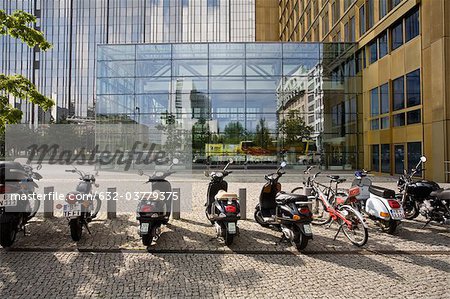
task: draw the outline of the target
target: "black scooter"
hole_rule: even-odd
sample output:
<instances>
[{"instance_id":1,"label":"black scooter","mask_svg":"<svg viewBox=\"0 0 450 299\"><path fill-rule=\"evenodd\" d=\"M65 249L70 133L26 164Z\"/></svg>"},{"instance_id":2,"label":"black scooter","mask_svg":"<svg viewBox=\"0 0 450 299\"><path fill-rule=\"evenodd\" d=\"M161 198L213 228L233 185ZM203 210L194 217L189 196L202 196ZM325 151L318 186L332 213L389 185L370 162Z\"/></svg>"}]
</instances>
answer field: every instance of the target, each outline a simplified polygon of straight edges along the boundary
<instances>
[{"instance_id":1,"label":"black scooter","mask_svg":"<svg viewBox=\"0 0 450 299\"><path fill-rule=\"evenodd\" d=\"M266 183L263 187L260 196L258 205L256 206L254 216L257 223L264 227L272 227L281 230L283 234L282 238L291 242L300 250L306 248L309 240L313 238L311 226L312 217L311 208L312 204L305 195L281 192L281 184L277 181L286 173L281 170L286 167L286 162L282 162L276 173L265 175Z\"/></svg>"},{"instance_id":2,"label":"black scooter","mask_svg":"<svg viewBox=\"0 0 450 299\"><path fill-rule=\"evenodd\" d=\"M73 241L79 241L82 236L83 226L87 229L88 233L91 234L88 225L92 220L96 218L101 206L101 201L98 195L95 195L93 191L93 187L100 187L96 183L96 179L94 175L81 171L74 167L74 169L66 170L66 172L75 173L79 175L80 182L78 184L75 191L72 191L67 194L63 208L64 217L68 218L68 223L70 227L71 237ZM94 209L94 200L96 204Z\"/></svg>"},{"instance_id":3,"label":"black scooter","mask_svg":"<svg viewBox=\"0 0 450 299\"><path fill-rule=\"evenodd\" d=\"M5 248L12 246L16 238L17 232L22 231L26 234L26 225L36 214L40 205L40 201L35 198L35 189L39 186L33 181L42 179L41 175L33 170L32 165L22 165L17 162L0 162L0 245ZM34 206L31 205L30 200L34 200ZM42 169L39 163L37 170Z\"/></svg>"},{"instance_id":4,"label":"black scooter","mask_svg":"<svg viewBox=\"0 0 450 299\"><path fill-rule=\"evenodd\" d=\"M137 215L136 219L140 222L139 234L142 238L143 245L148 246L157 241L161 234L161 225L168 223L170 218L173 200L179 200L179 194L175 194L172 190L171 184L165 179L176 171L171 171L173 166L179 163L178 159L174 159L166 171L160 172L155 171L152 175L147 175L149 178L146 183L151 183L152 192L144 193L137 207ZM139 169L139 175L144 175L143 171Z\"/></svg>"},{"instance_id":5,"label":"black scooter","mask_svg":"<svg viewBox=\"0 0 450 299\"><path fill-rule=\"evenodd\" d=\"M231 159L222 171L213 172L209 173L205 172L205 176L210 176L211 180L208 186L206 207L205 212L207 218L216 229L217 237L223 238L227 246L231 245L235 236L239 234L239 229L236 222L240 219L240 208L239 199L237 194L228 192L228 183L223 179L232 172L227 170L228 166L234 162Z\"/></svg>"}]
</instances>

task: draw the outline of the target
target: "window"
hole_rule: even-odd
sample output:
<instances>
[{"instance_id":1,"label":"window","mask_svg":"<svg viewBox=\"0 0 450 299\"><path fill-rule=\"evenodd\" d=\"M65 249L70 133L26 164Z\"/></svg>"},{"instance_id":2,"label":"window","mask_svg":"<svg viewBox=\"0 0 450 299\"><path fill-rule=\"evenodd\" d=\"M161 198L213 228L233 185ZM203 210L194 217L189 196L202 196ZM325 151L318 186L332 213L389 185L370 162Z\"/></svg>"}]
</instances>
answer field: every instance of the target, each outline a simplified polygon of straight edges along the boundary
<instances>
[{"instance_id":1,"label":"window","mask_svg":"<svg viewBox=\"0 0 450 299\"><path fill-rule=\"evenodd\" d=\"M383 32L378 39L379 41L379 57L380 59L388 54L388 37L387 32Z\"/></svg>"},{"instance_id":2,"label":"window","mask_svg":"<svg viewBox=\"0 0 450 299\"><path fill-rule=\"evenodd\" d=\"M416 167L417 163L419 162L422 155L422 146L421 142L411 142L407 144L408 167L408 169L412 169ZM420 172L419 175L421 174Z\"/></svg>"},{"instance_id":3,"label":"window","mask_svg":"<svg viewBox=\"0 0 450 299\"><path fill-rule=\"evenodd\" d=\"M367 5L368 23L368 28L372 28L374 24L374 0L369 0L367 1Z\"/></svg>"},{"instance_id":4,"label":"window","mask_svg":"<svg viewBox=\"0 0 450 299\"><path fill-rule=\"evenodd\" d=\"M394 80L393 80L392 84L393 104L393 111L399 110L405 108L404 99L404 77L401 77Z\"/></svg>"},{"instance_id":5,"label":"window","mask_svg":"<svg viewBox=\"0 0 450 299\"><path fill-rule=\"evenodd\" d=\"M378 118L376 119L371 120L371 130L379 130L380 128L379 124L379 120Z\"/></svg>"},{"instance_id":6,"label":"window","mask_svg":"<svg viewBox=\"0 0 450 299\"><path fill-rule=\"evenodd\" d=\"M372 171L374 171L378 172L379 170L379 145L372 145L372 151L371 149L372 159Z\"/></svg>"},{"instance_id":7,"label":"window","mask_svg":"<svg viewBox=\"0 0 450 299\"><path fill-rule=\"evenodd\" d=\"M381 118L381 127L382 131L384 129L389 129L390 127L390 119L388 116L386 117Z\"/></svg>"},{"instance_id":8,"label":"window","mask_svg":"<svg viewBox=\"0 0 450 299\"><path fill-rule=\"evenodd\" d=\"M371 116L375 116L379 115L379 103L378 92L378 88L374 88L376 89L372 89L370 93L371 111Z\"/></svg>"},{"instance_id":9,"label":"window","mask_svg":"<svg viewBox=\"0 0 450 299\"><path fill-rule=\"evenodd\" d=\"M381 19L387 14L388 10L388 0L380 0L379 5L379 19Z\"/></svg>"},{"instance_id":10,"label":"window","mask_svg":"<svg viewBox=\"0 0 450 299\"><path fill-rule=\"evenodd\" d=\"M376 39L370 43L369 46L369 51L370 55L369 60L370 58L370 65L378 60L377 45L377 41Z\"/></svg>"},{"instance_id":11,"label":"window","mask_svg":"<svg viewBox=\"0 0 450 299\"><path fill-rule=\"evenodd\" d=\"M421 103L421 96L420 75L420 69L417 70L412 72L406 75L406 83L407 103L407 107L411 107L422 104Z\"/></svg>"},{"instance_id":12,"label":"window","mask_svg":"<svg viewBox=\"0 0 450 299\"><path fill-rule=\"evenodd\" d=\"M389 84L387 83L381 86L380 87L380 114L384 114L389 113L390 109L389 97Z\"/></svg>"},{"instance_id":13,"label":"window","mask_svg":"<svg viewBox=\"0 0 450 299\"><path fill-rule=\"evenodd\" d=\"M405 22L405 42L407 42L419 35L420 31L419 24L419 10L420 9L416 8L406 17Z\"/></svg>"},{"instance_id":14,"label":"window","mask_svg":"<svg viewBox=\"0 0 450 299\"><path fill-rule=\"evenodd\" d=\"M328 33L329 29L329 16L328 11L327 11L324 16L322 22L323 20L323 27L324 35L326 35Z\"/></svg>"},{"instance_id":15,"label":"window","mask_svg":"<svg viewBox=\"0 0 450 299\"><path fill-rule=\"evenodd\" d=\"M350 38L349 27L349 23L347 23L349 22L345 23L344 28L344 41L346 42L350 41L349 36Z\"/></svg>"},{"instance_id":16,"label":"window","mask_svg":"<svg viewBox=\"0 0 450 299\"><path fill-rule=\"evenodd\" d=\"M415 110L407 112L407 123L408 125L420 123L421 121L421 110L419 109L417 110Z\"/></svg>"},{"instance_id":17,"label":"window","mask_svg":"<svg viewBox=\"0 0 450 299\"><path fill-rule=\"evenodd\" d=\"M382 144L381 147L381 172L386 173L390 173L390 144Z\"/></svg>"},{"instance_id":18,"label":"window","mask_svg":"<svg viewBox=\"0 0 450 299\"><path fill-rule=\"evenodd\" d=\"M405 155L404 150L405 146L403 145L395 145L394 148L395 167L395 173L398 174L403 174L404 167L404 163Z\"/></svg>"},{"instance_id":19,"label":"window","mask_svg":"<svg viewBox=\"0 0 450 299\"><path fill-rule=\"evenodd\" d=\"M399 113L401 114L394 115L393 118L393 126L395 127L404 126L405 124L405 114L403 113Z\"/></svg>"},{"instance_id":20,"label":"window","mask_svg":"<svg viewBox=\"0 0 450 299\"><path fill-rule=\"evenodd\" d=\"M364 67L365 69L365 53L364 49L363 49L356 52L356 72L359 73Z\"/></svg>"},{"instance_id":21,"label":"window","mask_svg":"<svg viewBox=\"0 0 450 299\"><path fill-rule=\"evenodd\" d=\"M349 40L351 41L355 41L355 18L354 16L350 18L349 25Z\"/></svg>"},{"instance_id":22,"label":"window","mask_svg":"<svg viewBox=\"0 0 450 299\"><path fill-rule=\"evenodd\" d=\"M393 26L391 30L392 38L392 50L394 50L401 46L403 43L403 23L401 22Z\"/></svg>"},{"instance_id":23,"label":"window","mask_svg":"<svg viewBox=\"0 0 450 299\"><path fill-rule=\"evenodd\" d=\"M360 36L362 36L366 31L366 26L365 11L365 7L366 6L362 5L359 10L359 24Z\"/></svg>"},{"instance_id":24,"label":"window","mask_svg":"<svg viewBox=\"0 0 450 299\"><path fill-rule=\"evenodd\" d=\"M402 0L390 0L391 2L391 7L392 9L398 5Z\"/></svg>"}]
</instances>

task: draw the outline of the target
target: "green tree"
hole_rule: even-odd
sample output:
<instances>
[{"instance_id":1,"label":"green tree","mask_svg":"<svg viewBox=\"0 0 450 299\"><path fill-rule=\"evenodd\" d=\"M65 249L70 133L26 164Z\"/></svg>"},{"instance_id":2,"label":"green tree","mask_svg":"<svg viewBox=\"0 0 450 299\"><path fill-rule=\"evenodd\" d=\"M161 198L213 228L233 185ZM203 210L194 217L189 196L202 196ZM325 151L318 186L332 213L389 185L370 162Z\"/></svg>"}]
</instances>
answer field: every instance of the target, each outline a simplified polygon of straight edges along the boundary
<instances>
[{"instance_id":1,"label":"green tree","mask_svg":"<svg viewBox=\"0 0 450 299\"><path fill-rule=\"evenodd\" d=\"M265 119L261 118L258 123L256 127L256 132L253 139L256 145L261 147L263 148L267 148L271 145L272 141L272 139L269 133L269 130L266 123Z\"/></svg>"},{"instance_id":2,"label":"green tree","mask_svg":"<svg viewBox=\"0 0 450 299\"><path fill-rule=\"evenodd\" d=\"M22 75L10 75L0 74L0 134L4 134L5 124L15 124L20 122L22 117L22 111L16 108L9 103L10 96L26 100L41 107L45 111L52 107L54 103L51 99L39 93L35 85ZM51 49L51 44L45 40L43 33L33 28L32 24L36 23L36 18L31 14L21 11L17 11L9 16L4 10L0 10L0 35L7 35L13 38L20 39L30 47L37 47L44 51Z\"/></svg>"},{"instance_id":3,"label":"green tree","mask_svg":"<svg viewBox=\"0 0 450 299\"><path fill-rule=\"evenodd\" d=\"M224 143L231 144L236 144L240 142L245 132L245 128L243 126L240 122L231 122L225 126L224 133Z\"/></svg>"},{"instance_id":4,"label":"green tree","mask_svg":"<svg viewBox=\"0 0 450 299\"><path fill-rule=\"evenodd\" d=\"M290 110L287 115L285 119L281 122L280 126L280 130L283 135L285 143L285 146L297 146L302 145L303 139L309 139L313 132L313 126L307 126L303 118L300 114L298 110Z\"/></svg>"}]
</instances>

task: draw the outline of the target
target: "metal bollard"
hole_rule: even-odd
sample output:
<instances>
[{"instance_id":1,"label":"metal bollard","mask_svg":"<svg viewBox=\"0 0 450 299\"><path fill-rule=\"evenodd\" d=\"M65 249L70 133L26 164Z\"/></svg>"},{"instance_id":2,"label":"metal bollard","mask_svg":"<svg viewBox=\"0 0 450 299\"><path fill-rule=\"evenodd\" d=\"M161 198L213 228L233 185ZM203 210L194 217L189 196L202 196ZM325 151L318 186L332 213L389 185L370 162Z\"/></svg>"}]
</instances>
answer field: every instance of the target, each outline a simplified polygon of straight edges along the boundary
<instances>
[{"instance_id":1,"label":"metal bollard","mask_svg":"<svg viewBox=\"0 0 450 299\"><path fill-rule=\"evenodd\" d=\"M181 201L180 188L173 188L172 191L173 192L172 196L172 198L174 194L178 196L177 200L172 200L172 218L176 220L179 220L181 217Z\"/></svg>"},{"instance_id":2,"label":"metal bollard","mask_svg":"<svg viewBox=\"0 0 450 299\"><path fill-rule=\"evenodd\" d=\"M108 201L107 199L107 219L113 219L117 218L117 200L115 200L113 199L117 189L115 188L107 188L107 194L111 195L111 197Z\"/></svg>"},{"instance_id":3,"label":"metal bollard","mask_svg":"<svg viewBox=\"0 0 450 299\"><path fill-rule=\"evenodd\" d=\"M240 190L239 188L239 196L240 208L241 220L246 220L247 209L246 204L246 194L247 196L246 190L245 188L241 188Z\"/></svg>"},{"instance_id":4,"label":"metal bollard","mask_svg":"<svg viewBox=\"0 0 450 299\"><path fill-rule=\"evenodd\" d=\"M54 187L44 187L44 218L53 218L54 216Z\"/></svg>"}]
</instances>

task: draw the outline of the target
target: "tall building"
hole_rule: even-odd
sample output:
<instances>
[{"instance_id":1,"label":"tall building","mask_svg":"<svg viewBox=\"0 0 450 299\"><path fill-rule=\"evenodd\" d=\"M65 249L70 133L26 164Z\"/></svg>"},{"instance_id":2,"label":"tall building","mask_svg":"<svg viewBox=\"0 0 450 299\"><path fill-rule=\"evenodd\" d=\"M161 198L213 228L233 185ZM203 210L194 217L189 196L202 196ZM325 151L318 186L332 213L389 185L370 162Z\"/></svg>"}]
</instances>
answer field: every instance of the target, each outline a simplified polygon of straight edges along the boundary
<instances>
[{"instance_id":1,"label":"tall building","mask_svg":"<svg viewBox=\"0 0 450 299\"><path fill-rule=\"evenodd\" d=\"M355 72L362 74L362 96L359 100L359 125L364 136L363 148L364 156L364 167L375 172L395 175L401 173L405 169L412 169L422 154L428 157L425 173L427 178L442 181L446 180L446 171L450 171L450 164L445 164L450 158L450 64L450 2L444 0L279 0L279 37L281 41L326 42L339 41L356 42L358 46L355 62L352 66Z\"/></svg>"},{"instance_id":2,"label":"tall building","mask_svg":"<svg viewBox=\"0 0 450 299\"><path fill-rule=\"evenodd\" d=\"M44 113L26 101L16 100L14 105L24 111L23 123L37 123L63 119L67 117L85 118L94 116L95 106L97 44L209 42L253 42L259 39L274 40L278 39L277 28L277 11L269 8L279 5L276 0L119 0L0 0L0 8L11 14L14 10L23 10L36 16L38 20L36 28L42 31L49 42L53 43L53 48L47 52L41 52L37 49L30 49L20 41L4 36L0 36L0 69L3 74L22 74L31 79L42 93L54 99L58 105L49 113ZM264 17L264 21L256 22L255 18L257 14Z\"/></svg>"}]
</instances>

